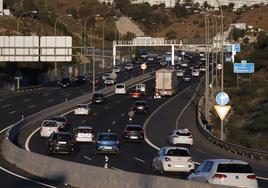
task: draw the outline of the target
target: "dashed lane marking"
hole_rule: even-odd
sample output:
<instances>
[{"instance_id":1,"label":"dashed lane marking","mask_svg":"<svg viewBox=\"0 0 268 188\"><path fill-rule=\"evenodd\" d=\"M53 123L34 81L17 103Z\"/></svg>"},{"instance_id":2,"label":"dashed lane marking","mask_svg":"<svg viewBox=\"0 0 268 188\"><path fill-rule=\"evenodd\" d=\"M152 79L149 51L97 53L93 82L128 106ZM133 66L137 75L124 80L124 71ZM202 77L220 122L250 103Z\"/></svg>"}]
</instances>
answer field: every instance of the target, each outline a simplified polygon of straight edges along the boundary
<instances>
[{"instance_id":1,"label":"dashed lane marking","mask_svg":"<svg viewBox=\"0 0 268 188\"><path fill-rule=\"evenodd\" d=\"M117 121L113 121L112 124L114 125L116 122Z\"/></svg>"},{"instance_id":2,"label":"dashed lane marking","mask_svg":"<svg viewBox=\"0 0 268 188\"><path fill-rule=\"evenodd\" d=\"M67 97L71 95L72 94L66 94L65 97Z\"/></svg>"},{"instance_id":3,"label":"dashed lane marking","mask_svg":"<svg viewBox=\"0 0 268 188\"><path fill-rule=\"evenodd\" d=\"M0 99L0 102L7 100L5 99Z\"/></svg>"},{"instance_id":4,"label":"dashed lane marking","mask_svg":"<svg viewBox=\"0 0 268 188\"><path fill-rule=\"evenodd\" d=\"M46 102L51 102L55 100L53 99L51 99Z\"/></svg>"},{"instance_id":5,"label":"dashed lane marking","mask_svg":"<svg viewBox=\"0 0 268 188\"><path fill-rule=\"evenodd\" d=\"M31 99L24 99L23 102L27 102L31 101Z\"/></svg>"},{"instance_id":6,"label":"dashed lane marking","mask_svg":"<svg viewBox=\"0 0 268 188\"><path fill-rule=\"evenodd\" d=\"M33 108L37 106L35 105L30 105L32 106L28 106L28 108Z\"/></svg>"},{"instance_id":7,"label":"dashed lane marking","mask_svg":"<svg viewBox=\"0 0 268 188\"><path fill-rule=\"evenodd\" d=\"M109 128L107 132L110 132L110 130Z\"/></svg>"},{"instance_id":8,"label":"dashed lane marking","mask_svg":"<svg viewBox=\"0 0 268 188\"><path fill-rule=\"evenodd\" d=\"M83 95L91 93L89 92L84 92L80 94L82 94Z\"/></svg>"},{"instance_id":9,"label":"dashed lane marking","mask_svg":"<svg viewBox=\"0 0 268 188\"><path fill-rule=\"evenodd\" d=\"M91 115L95 116L99 113L95 112Z\"/></svg>"},{"instance_id":10,"label":"dashed lane marking","mask_svg":"<svg viewBox=\"0 0 268 188\"><path fill-rule=\"evenodd\" d=\"M1 106L3 108L5 108L10 106L12 105L9 104Z\"/></svg>"},{"instance_id":11,"label":"dashed lane marking","mask_svg":"<svg viewBox=\"0 0 268 188\"><path fill-rule=\"evenodd\" d=\"M146 163L146 161L136 157L134 157L134 159L143 163Z\"/></svg>"},{"instance_id":12,"label":"dashed lane marking","mask_svg":"<svg viewBox=\"0 0 268 188\"><path fill-rule=\"evenodd\" d=\"M121 116L122 117L126 114L124 113L122 113Z\"/></svg>"},{"instance_id":13,"label":"dashed lane marking","mask_svg":"<svg viewBox=\"0 0 268 188\"><path fill-rule=\"evenodd\" d=\"M13 111L9 112L9 114L17 113L15 112L17 111Z\"/></svg>"},{"instance_id":14,"label":"dashed lane marking","mask_svg":"<svg viewBox=\"0 0 268 188\"><path fill-rule=\"evenodd\" d=\"M91 161L92 159L90 157L84 156L83 155L84 158Z\"/></svg>"},{"instance_id":15,"label":"dashed lane marking","mask_svg":"<svg viewBox=\"0 0 268 188\"><path fill-rule=\"evenodd\" d=\"M110 107L109 106L105 106L104 109L109 109Z\"/></svg>"},{"instance_id":16,"label":"dashed lane marking","mask_svg":"<svg viewBox=\"0 0 268 188\"><path fill-rule=\"evenodd\" d=\"M82 120L81 123L85 123L86 120Z\"/></svg>"}]
</instances>

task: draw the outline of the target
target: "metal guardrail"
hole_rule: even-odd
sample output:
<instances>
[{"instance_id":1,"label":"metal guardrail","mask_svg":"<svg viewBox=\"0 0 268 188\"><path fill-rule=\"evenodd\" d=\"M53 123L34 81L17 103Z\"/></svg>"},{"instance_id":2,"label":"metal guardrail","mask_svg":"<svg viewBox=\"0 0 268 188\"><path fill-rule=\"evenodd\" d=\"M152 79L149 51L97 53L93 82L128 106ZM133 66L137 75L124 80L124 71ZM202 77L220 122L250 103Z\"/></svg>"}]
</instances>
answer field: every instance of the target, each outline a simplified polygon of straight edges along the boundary
<instances>
[{"instance_id":1,"label":"metal guardrail","mask_svg":"<svg viewBox=\"0 0 268 188\"><path fill-rule=\"evenodd\" d=\"M197 108L197 112L198 116L197 121L197 125L200 131L206 138L208 140L212 143L220 147L224 150L234 153L235 155L239 155L247 157L251 159L260 160L268 160L268 152L265 151L252 149L238 145L230 143L230 142L223 141L215 137L210 131L205 128L206 126L206 122L207 122L205 118L202 114L202 110L201 109L203 101L203 97L202 96L199 100Z\"/></svg>"}]
</instances>

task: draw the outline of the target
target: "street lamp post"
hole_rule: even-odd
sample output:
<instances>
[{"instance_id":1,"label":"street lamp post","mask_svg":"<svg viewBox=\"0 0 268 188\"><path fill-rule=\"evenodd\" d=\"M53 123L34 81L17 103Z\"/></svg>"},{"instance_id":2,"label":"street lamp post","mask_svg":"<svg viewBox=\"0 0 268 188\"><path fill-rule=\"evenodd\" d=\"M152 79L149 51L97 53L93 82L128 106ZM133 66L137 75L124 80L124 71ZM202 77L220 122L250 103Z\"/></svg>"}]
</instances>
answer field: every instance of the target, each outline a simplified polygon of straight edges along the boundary
<instances>
[{"instance_id":1,"label":"street lamp post","mask_svg":"<svg viewBox=\"0 0 268 188\"><path fill-rule=\"evenodd\" d=\"M27 11L21 14L18 19L17 24L17 36L19 32L19 29L20 19L25 15L30 13L35 14L38 12L34 10L35 11Z\"/></svg>"},{"instance_id":2,"label":"street lamp post","mask_svg":"<svg viewBox=\"0 0 268 188\"><path fill-rule=\"evenodd\" d=\"M104 57L104 41L105 35L104 31L105 23L105 18L103 21L103 26L102 30L103 34L102 32L103 36L102 34L103 39L102 48L102 68L104 68L104 62L105 64Z\"/></svg>"},{"instance_id":3,"label":"street lamp post","mask_svg":"<svg viewBox=\"0 0 268 188\"><path fill-rule=\"evenodd\" d=\"M56 30L57 32L56 27L58 22L61 18L66 16L67 17L72 17L72 15L70 14L66 14L59 16L56 20L54 25L54 29L55 43L54 53L55 57L54 67L55 75L55 80L57 80L57 68L56 53Z\"/></svg>"}]
</instances>

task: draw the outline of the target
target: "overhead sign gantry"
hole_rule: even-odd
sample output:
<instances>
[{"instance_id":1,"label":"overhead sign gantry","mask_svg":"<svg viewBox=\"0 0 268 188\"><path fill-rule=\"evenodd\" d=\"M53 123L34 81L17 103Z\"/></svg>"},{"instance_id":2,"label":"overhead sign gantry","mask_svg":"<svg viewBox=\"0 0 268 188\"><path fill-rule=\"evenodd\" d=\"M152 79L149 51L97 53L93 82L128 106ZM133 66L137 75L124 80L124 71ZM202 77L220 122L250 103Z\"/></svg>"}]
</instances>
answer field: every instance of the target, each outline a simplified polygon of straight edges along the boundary
<instances>
[{"instance_id":1,"label":"overhead sign gantry","mask_svg":"<svg viewBox=\"0 0 268 188\"><path fill-rule=\"evenodd\" d=\"M181 41L171 40L164 40L164 38L160 38L142 37L137 37L130 41L123 41L121 40L117 41L113 41L113 64L115 67L116 63L116 47L135 47L140 46L147 47L145 46L156 47L160 46L165 47L170 46L171 48L171 62L173 66L174 64L174 52L175 46L181 47L182 46L182 42Z\"/></svg>"}]
</instances>

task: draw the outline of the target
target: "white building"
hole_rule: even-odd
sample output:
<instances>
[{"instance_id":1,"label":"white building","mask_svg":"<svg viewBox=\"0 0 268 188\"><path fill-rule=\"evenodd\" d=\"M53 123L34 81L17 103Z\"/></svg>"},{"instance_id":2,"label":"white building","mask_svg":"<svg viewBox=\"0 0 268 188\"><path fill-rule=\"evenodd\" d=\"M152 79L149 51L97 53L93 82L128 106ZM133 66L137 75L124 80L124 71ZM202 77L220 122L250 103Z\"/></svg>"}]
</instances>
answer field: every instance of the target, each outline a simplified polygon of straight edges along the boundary
<instances>
[{"instance_id":1,"label":"white building","mask_svg":"<svg viewBox=\"0 0 268 188\"><path fill-rule=\"evenodd\" d=\"M146 2L150 4L151 6L156 5L165 4L166 9L167 8L171 8L175 7L176 1L177 0L132 0L130 1L134 4L135 3L144 3Z\"/></svg>"},{"instance_id":2,"label":"white building","mask_svg":"<svg viewBox=\"0 0 268 188\"><path fill-rule=\"evenodd\" d=\"M101 3L106 3L108 5L112 5L114 1L115 0L97 0Z\"/></svg>"},{"instance_id":3,"label":"white building","mask_svg":"<svg viewBox=\"0 0 268 188\"><path fill-rule=\"evenodd\" d=\"M3 15L3 0L0 0L0 15Z\"/></svg>"},{"instance_id":4,"label":"white building","mask_svg":"<svg viewBox=\"0 0 268 188\"><path fill-rule=\"evenodd\" d=\"M222 5L227 5L227 7L230 3L234 3L234 9L240 8L244 6L244 5L251 6L255 4L259 4L263 3L264 4L268 4L268 0L192 0L193 3L200 3L198 4L203 5L205 1L206 2L210 5L216 8L218 8L219 7L217 2L218 2Z\"/></svg>"}]
</instances>

